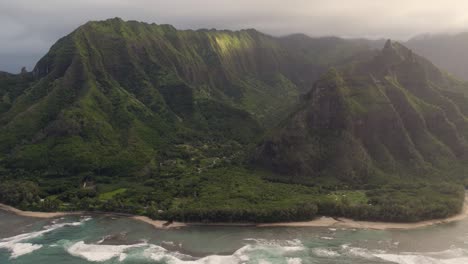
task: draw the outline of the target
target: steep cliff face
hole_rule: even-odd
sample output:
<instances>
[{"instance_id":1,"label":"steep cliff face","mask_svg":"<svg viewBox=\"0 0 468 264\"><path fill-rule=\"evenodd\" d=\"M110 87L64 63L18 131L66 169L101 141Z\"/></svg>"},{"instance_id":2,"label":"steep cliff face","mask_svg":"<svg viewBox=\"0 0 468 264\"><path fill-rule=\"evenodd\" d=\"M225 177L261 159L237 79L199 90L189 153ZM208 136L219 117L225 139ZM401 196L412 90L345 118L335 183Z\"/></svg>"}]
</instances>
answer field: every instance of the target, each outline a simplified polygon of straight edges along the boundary
<instances>
[{"instance_id":1,"label":"steep cliff face","mask_svg":"<svg viewBox=\"0 0 468 264\"><path fill-rule=\"evenodd\" d=\"M169 25L149 24L115 18L105 21L89 22L59 40L37 64L33 72L18 75L0 74L0 93L2 97L0 107L0 155L3 167L61 175L74 175L82 173L101 174L132 174L156 167L181 144L187 144L202 152L211 152L201 147L207 145L222 149L229 148L228 155L239 152L263 133L263 127L269 127L281 120L296 102L299 94L305 93L309 86L326 67L300 56L293 46L284 43L289 37L278 39L253 30L229 31L205 30L177 30ZM334 46L321 48L331 53ZM334 62L350 54L334 57Z\"/></svg>"},{"instance_id":2,"label":"steep cliff face","mask_svg":"<svg viewBox=\"0 0 468 264\"><path fill-rule=\"evenodd\" d=\"M408 49L399 44L388 41L383 50L367 61L356 63L339 71L333 69L313 86L311 91L306 95L297 111L293 114L259 146L254 158L256 162L279 173L300 178L330 176L344 180L363 182L374 176L386 174L421 174L440 167L465 156L467 148L467 127L468 121L465 110L466 99L463 94L450 91L450 87L460 87L461 84L441 72L426 60L414 54Z\"/></svg>"},{"instance_id":3,"label":"steep cliff face","mask_svg":"<svg viewBox=\"0 0 468 264\"><path fill-rule=\"evenodd\" d=\"M273 61L263 62L263 57L275 59L275 47L266 48L268 38L255 31L231 32L211 32L177 31L169 26L159 26L113 19L102 22L90 22L58 41L44 58L39 61L33 72L26 77L6 75L0 79L3 100L0 118L0 145L3 165L13 170L22 169L60 175L74 175L82 173L117 174L133 174L153 168L179 144L200 145L224 145L232 140L238 145L250 142L261 133L259 113L244 102L251 100L253 92L265 93L265 102L274 102L279 95L265 88L274 87L269 85L249 86L235 86L240 82L238 76L248 78L247 73L257 76L254 82L261 82L263 75L269 75L269 69L276 70ZM297 87L292 84L277 89L292 89L293 93L288 99L294 100ZM275 71L273 75L283 82L280 71Z\"/></svg>"},{"instance_id":4,"label":"steep cliff face","mask_svg":"<svg viewBox=\"0 0 468 264\"><path fill-rule=\"evenodd\" d=\"M63 75L70 65L77 63L85 67L84 71L92 74L102 82L112 82L108 85L119 85L147 106L156 107L161 105L161 100L166 102L173 112L182 114L180 105L184 105L194 97L214 99L248 111L260 119L268 118L265 115L274 110L270 105L274 104L279 106L286 103L291 103L304 87L298 87L288 79L288 71L281 65L288 60L287 56L274 39L254 30L245 30L237 32L208 30L192 31L179 31L168 25L158 25L135 22L124 22L118 18L101 22L89 22L58 42L38 64L34 71L35 76L39 78L50 76L57 78ZM186 105L185 113L192 111L190 105ZM263 98L254 104L252 97Z\"/></svg>"},{"instance_id":5,"label":"steep cliff face","mask_svg":"<svg viewBox=\"0 0 468 264\"><path fill-rule=\"evenodd\" d=\"M60 174L88 172L113 174L119 171L134 173L142 168L155 167L177 144L188 143L197 149L207 143L224 145L231 141L236 142L234 152L255 141L263 132L263 128L276 124L290 112L300 94L306 93L293 114L271 132L269 137L256 151L255 162L282 174L313 177L330 175L341 178L363 181L372 176L388 173L399 174L411 171L424 172L464 156L468 134L468 100L460 94L467 90L464 84L451 78L424 59L398 43L387 42L381 52L370 51L365 42L333 38L313 39L298 35L281 38L268 36L254 30L230 31L202 30L179 31L168 25L158 25L112 19L99 22L90 22L58 41L37 65L32 73L17 75L1 74L0 79L2 98L0 121L0 147L6 167L33 170L51 170ZM340 66L315 82L327 66L335 64Z\"/></svg>"}]
</instances>

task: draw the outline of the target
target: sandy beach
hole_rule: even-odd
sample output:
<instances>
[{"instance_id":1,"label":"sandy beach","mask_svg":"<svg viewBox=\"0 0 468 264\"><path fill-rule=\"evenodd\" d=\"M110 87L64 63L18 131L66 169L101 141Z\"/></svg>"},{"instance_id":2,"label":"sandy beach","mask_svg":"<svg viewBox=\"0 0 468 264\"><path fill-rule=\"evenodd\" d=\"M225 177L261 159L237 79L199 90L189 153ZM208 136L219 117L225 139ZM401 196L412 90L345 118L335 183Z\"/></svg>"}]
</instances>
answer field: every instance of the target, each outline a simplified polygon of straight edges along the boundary
<instances>
[{"instance_id":1,"label":"sandy beach","mask_svg":"<svg viewBox=\"0 0 468 264\"><path fill-rule=\"evenodd\" d=\"M13 213L20 216L30 217L39 218L51 218L60 217L68 215L79 215L83 213L84 212L41 212L25 211L3 204L0 203L0 210L2 210Z\"/></svg>"},{"instance_id":2,"label":"sandy beach","mask_svg":"<svg viewBox=\"0 0 468 264\"><path fill-rule=\"evenodd\" d=\"M465 200L462 212L454 216L442 219L437 219L411 223L374 222L368 221L358 221L346 218L320 217L311 221L297 222L271 223L258 224L252 223L191 223L173 222L169 223L166 221L158 220L154 220L148 217L144 216L129 215L123 214L103 212L41 212L23 211L10 206L6 205L0 203L0 210L7 211L21 216L41 218L51 218L60 217L68 215L97 214L115 215L129 217L135 220L144 222L151 225L156 228L161 229L179 228L189 226L241 226L257 227L261 228L266 227L323 227L348 228L382 230L391 229L412 229L425 227L434 225L443 224L459 221L468 217L468 197L465 197Z\"/></svg>"},{"instance_id":3,"label":"sandy beach","mask_svg":"<svg viewBox=\"0 0 468 264\"><path fill-rule=\"evenodd\" d=\"M41 212L25 211L0 203L0 210L2 210L21 216L39 218L53 218L65 216L70 215L97 214L106 215L112 215L129 217L133 219L147 223L157 228L161 229L174 228L179 228L187 225L179 222L173 222L167 225L167 221L153 220L147 217L143 216L136 216L125 214L118 213L100 212L87 212L83 211L69 212Z\"/></svg>"},{"instance_id":4,"label":"sandy beach","mask_svg":"<svg viewBox=\"0 0 468 264\"><path fill-rule=\"evenodd\" d=\"M322 217L311 221L299 222L274 223L266 224L258 224L257 227L331 227L346 228L369 229L377 230L396 229L412 229L425 227L434 225L450 223L462 220L468 217L468 198L466 195L463 208L461 213L447 218L422 221L419 222L409 223L375 222L367 221L358 221L346 218L340 218Z\"/></svg>"}]
</instances>

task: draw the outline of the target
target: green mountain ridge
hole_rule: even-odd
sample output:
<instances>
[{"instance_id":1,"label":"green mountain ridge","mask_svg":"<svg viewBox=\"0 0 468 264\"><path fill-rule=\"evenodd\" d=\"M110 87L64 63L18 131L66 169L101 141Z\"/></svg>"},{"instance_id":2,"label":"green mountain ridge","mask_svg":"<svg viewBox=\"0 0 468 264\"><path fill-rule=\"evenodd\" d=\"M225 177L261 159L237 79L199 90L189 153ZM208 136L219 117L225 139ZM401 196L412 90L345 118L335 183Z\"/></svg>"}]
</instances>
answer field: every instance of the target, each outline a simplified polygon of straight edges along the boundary
<instances>
[{"instance_id":1,"label":"green mountain ridge","mask_svg":"<svg viewBox=\"0 0 468 264\"><path fill-rule=\"evenodd\" d=\"M444 168L452 161L466 158L467 149L468 123L466 108L468 101L460 91L468 88L462 83L440 71L428 61L399 44L388 41L384 49L368 61L359 62L338 71L334 69L317 82L294 113L258 148L255 160L266 167L294 178L337 177L342 180L367 182L372 175L388 174L423 174L436 168Z\"/></svg>"},{"instance_id":2,"label":"green mountain ridge","mask_svg":"<svg viewBox=\"0 0 468 264\"><path fill-rule=\"evenodd\" d=\"M279 119L296 101L299 94L305 92L308 83L314 82L309 75L294 77L296 67L308 69L317 76L322 70L319 66L293 58L273 38L253 30L245 30L237 32L205 30L193 31L179 31L168 25L153 25L136 22L125 22L117 18L101 22L89 22L57 42L46 56L40 60L32 73L35 80L29 88L4 109L0 121L4 126L0 134L0 145L4 151L13 150L6 163L13 162L13 167L23 167L19 163L25 164L33 170L44 168L51 163L43 158L39 165L36 157L45 157L51 146L57 144L55 136L78 148L89 147L80 150L93 156L93 147L102 150L102 157L125 148L126 156L134 155L149 163L156 150L170 146L176 141L182 142L184 137L205 137L201 141L219 137L237 140L241 143L251 142L254 136L260 133L260 124L267 125ZM65 153L61 150L57 155L60 159L68 156L69 162L63 168L72 168L74 163L87 164L102 171L113 165L102 165L112 161L101 161L99 157L85 158L75 153ZM19 139L31 143L15 148ZM218 116L213 109L217 109L225 114ZM81 170L74 170L70 173L75 174ZM210 135L207 130L216 130Z\"/></svg>"},{"instance_id":3,"label":"green mountain ridge","mask_svg":"<svg viewBox=\"0 0 468 264\"><path fill-rule=\"evenodd\" d=\"M188 221L278 221L307 220L318 214L334 215L376 220L411 221L450 215L461 209L463 174L437 176L445 167L464 169L460 163L465 157L468 133L468 104L462 93L467 87L399 44L388 42L382 51L374 51L366 41L334 38L311 38L301 35L276 38L252 29L237 31L199 30L178 30L169 25L148 24L116 18L103 21L88 22L54 44L32 71L14 75L0 72L0 201L26 209L49 210L104 210L143 214L155 218ZM442 187L436 184L441 178L448 181ZM381 200L397 192L391 199ZM330 67L337 67L324 75Z\"/></svg>"}]
</instances>

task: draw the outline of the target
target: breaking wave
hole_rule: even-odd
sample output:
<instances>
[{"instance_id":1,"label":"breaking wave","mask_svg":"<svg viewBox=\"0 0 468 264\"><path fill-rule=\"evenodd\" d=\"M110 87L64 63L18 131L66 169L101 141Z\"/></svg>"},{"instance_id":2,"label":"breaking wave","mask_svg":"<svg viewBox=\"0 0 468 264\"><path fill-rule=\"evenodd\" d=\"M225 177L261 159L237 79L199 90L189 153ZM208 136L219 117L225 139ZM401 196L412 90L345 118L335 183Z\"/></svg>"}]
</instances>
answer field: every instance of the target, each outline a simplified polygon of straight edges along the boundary
<instances>
[{"instance_id":1,"label":"breaking wave","mask_svg":"<svg viewBox=\"0 0 468 264\"><path fill-rule=\"evenodd\" d=\"M14 259L20 256L31 253L43 247L39 244L26 243L27 241L41 236L45 234L53 231L57 229L69 226L79 226L84 222L89 220L91 218L84 218L80 221L68 223L57 223L56 219L52 223L52 225L45 226L43 230L21 234L12 237L6 238L0 240L0 249L6 249L11 253L10 258Z\"/></svg>"},{"instance_id":2,"label":"breaking wave","mask_svg":"<svg viewBox=\"0 0 468 264\"><path fill-rule=\"evenodd\" d=\"M326 248L315 248L311 251L316 257L325 258L335 258L343 256L350 258L358 259L377 260L391 263L406 264L464 264L468 263L468 250L459 248L453 248L448 250L437 252L427 252L423 253L419 252L412 252L390 253L383 250L372 250L363 248L355 247L346 244L334 249Z\"/></svg>"},{"instance_id":3,"label":"breaking wave","mask_svg":"<svg viewBox=\"0 0 468 264\"><path fill-rule=\"evenodd\" d=\"M67 249L68 253L74 256L83 258L89 261L96 262L106 261L118 257L121 262L128 256L125 252L130 249L144 247L149 244L143 243L131 245L112 245L90 244L86 244L82 241L81 241L74 244Z\"/></svg>"},{"instance_id":4,"label":"breaking wave","mask_svg":"<svg viewBox=\"0 0 468 264\"><path fill-rule=\"evenodd\" d=\"M159 246L143 240L125 244L126 239L114 239L121 237L114 235L104 236L91 242L83 238L75 240L60 240L52 244L42 244L38 238L45 234L64 227L81 225L91 218L83 218L79 221L67 223L65 219L55 220L41 230L22 234L0 240L0 248L10 252L10 260L36 251L45 252L44 248L61 247L66 255L82 259L88 262L137 263L196 264L273 264L277 263L290 264L320 263L337 261L341 263L359 263L364 262L408 264L468 264L468 249L459 248L454 246L447 250L436 252L395 252L396 247L390 246L399 243L385 244L385 250L374 249L339 243L339 238L332 238L317 236L315 241L303 242L298 239L287 240L283 239L262 239L250 238L244 239L243 244L231 254L215 254L201 257L184 250L180 242L162 241Z\"/></svg>"},{"instance_id":5,"label":"breaking wave","mask_svg":"<svg viewBox=\"0 0 468 264\"><path fill-rule=\"evenodd\" d=\"M145 242L131 245L114 245L92 244L87 244L83 241L77 242L66 248L67 252L71 255L85 259L92 262L101 262L116 259L123 261L129 258L142 258L152 260L156 262L162 262L172 264L232 264L249 263L250 260L255 263L270 264L269 259L282 259L289 264L302 264L301 258L290 254L304 250L305 248L299 240L291 240L283 241L255 239L247 239L248 243L230 255L211 255L200 258L198 258L175 251L170 251L160 246Z\"/></svg>"},{"instance_id":6,"label":"breaking wave","mask_svg":"<svg viewBox=\"0 0 468 264\"><path fill-rule=\"evenodd\" d=\"M395 263L402 264L464 264L468 263L468 254L467 250L459 248L453 248L448 250L437 252L429 252L424 254L411 252L406 252L398 254L376 254L375 256L383 260Z\"/></svg>"},{"instance_id":7,"label":"breaking wave","mask_svg":"<svg viewBox=\"0 0 468 264\"><path fill-rule=\"evenodd\" d=\"M357 247L353 247L347 244L331 248L307 248L298 240L276 240L254 239L246 239L247 244L243 246L230 255L211 255L199 258L178 252L168 250L163 247L145 242L129 245L115 245L87 244L82 241L77 242L66 249L71 255L85 259L92 262L101 262L113 259L120 261L124 261L128 258L136 258L154 261L158 263L179 264L239 264L248 263L271 264L280 262L290 264L296 264L309 263L305 260L312 257L312 259L321 258L325 259L342 258L360 260L369 260L386 263L411 264L455 264L468 263L468 251L456 248L439 252L415 253L408 252L395 254L387 252L383 250L373 250Z\"/></svg>"}]
</instances>

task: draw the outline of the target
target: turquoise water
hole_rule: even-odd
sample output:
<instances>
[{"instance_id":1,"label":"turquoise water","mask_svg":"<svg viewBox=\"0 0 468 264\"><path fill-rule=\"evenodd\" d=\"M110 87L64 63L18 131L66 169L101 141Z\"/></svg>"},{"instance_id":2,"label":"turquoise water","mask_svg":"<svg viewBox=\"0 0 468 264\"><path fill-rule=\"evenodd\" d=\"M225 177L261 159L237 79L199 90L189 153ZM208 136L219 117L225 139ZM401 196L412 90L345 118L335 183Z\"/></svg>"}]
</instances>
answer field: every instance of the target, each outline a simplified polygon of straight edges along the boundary
<instances>
[{"instance_id":1,"label":"turquoise water","mask_svg":"<svg viewBox=\"0 0 468 264\"><path fill-rule=\"evenodd\" d=\"M158 230L147 224L127 218L104 216L75 216L53 219L35 219L17 216L0 211L0 263L26 263L40 264L63 263L71 264L92 263L200 263L213 264L250 263L269 264L282 263L287 264L326 263L377 263L432 264L436 263L449 264L468 264L468 221L464 221L414 230L400 231L383 231L324 228L262 228L240 227L189 227L176 230Z\"/></svg>"}]
</instances>

